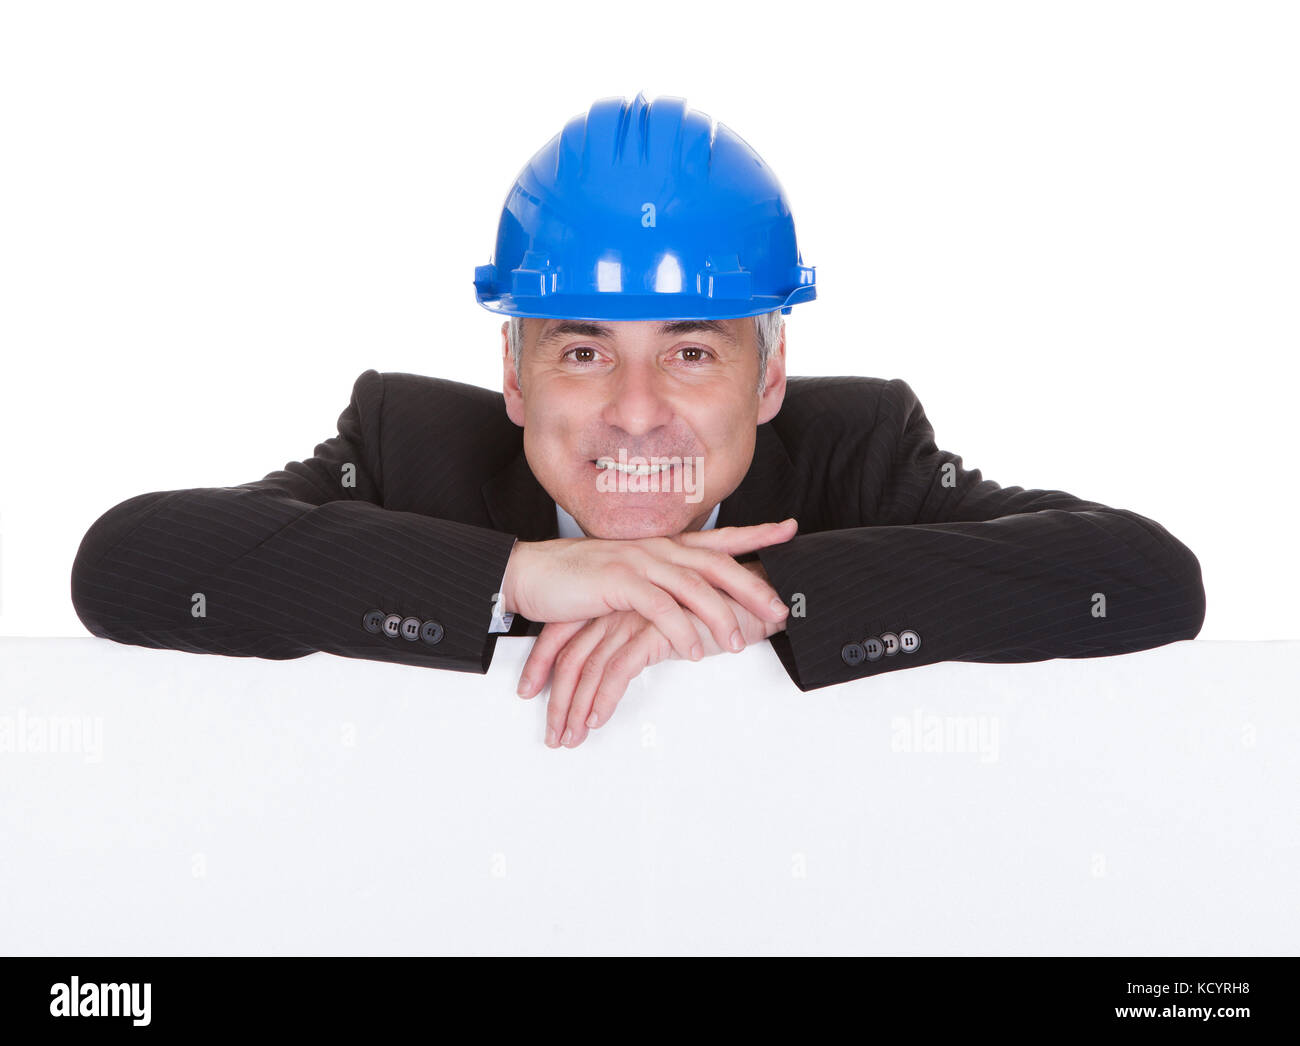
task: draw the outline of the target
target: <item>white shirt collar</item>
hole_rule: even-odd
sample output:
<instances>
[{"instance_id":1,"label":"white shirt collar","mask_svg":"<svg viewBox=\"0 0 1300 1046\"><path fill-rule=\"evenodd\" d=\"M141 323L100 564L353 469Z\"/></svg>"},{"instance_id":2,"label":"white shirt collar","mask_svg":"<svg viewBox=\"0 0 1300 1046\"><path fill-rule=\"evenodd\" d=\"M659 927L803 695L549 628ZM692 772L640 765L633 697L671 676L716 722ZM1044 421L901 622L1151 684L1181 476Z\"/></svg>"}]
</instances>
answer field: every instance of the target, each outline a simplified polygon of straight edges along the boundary
<instances>
[{"instance_id":1,"label":"white shirt collar","mask_svg":"<svg viewBox=\"0 0 1300 1046\"><path fill-rule=\"evenodd\" d=\"M585 535L575 518L560 506L557 501L556 506L557 521L560 538L583 538ZM720 511L720 502L714 508L707 521L701 529L705 530L714 528Z\"/></svg>"}]
</instances>

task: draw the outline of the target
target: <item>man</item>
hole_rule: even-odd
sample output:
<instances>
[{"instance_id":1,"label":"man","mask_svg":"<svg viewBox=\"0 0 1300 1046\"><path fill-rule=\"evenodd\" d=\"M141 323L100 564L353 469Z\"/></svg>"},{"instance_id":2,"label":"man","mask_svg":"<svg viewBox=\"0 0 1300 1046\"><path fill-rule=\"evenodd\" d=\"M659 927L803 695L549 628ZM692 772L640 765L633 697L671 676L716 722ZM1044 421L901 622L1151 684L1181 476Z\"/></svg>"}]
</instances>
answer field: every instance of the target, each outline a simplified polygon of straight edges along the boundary
<instances>
[{"instance_id":1,"label":"man","mask_svg":"<svg viewBox=\"0 0 1300 1046\"><path fill-rule=\"evenodd\" d=\"M775 176L740 137L677 99L603 99L569 122L521 171L502 211L493 263L475 269L478 302L503 316L503 394L436 378L366 371L358 378L337 430L309 459L237 487L154 492L128 499L99 518L84 538L72 570L73 605L91 633L125 643L240 656L291 658L315 652L486 673L498 633L537 635L518 692L528 698L550 683L546 744L575 746L610 717L632 676L667 656L696 659L768 639L800 690L944 660L1018 662L1132 652L1196 636L1204 619L1205 597L1196 556L1152 519L1055 491L1002 488L935 446L933 430L906 382L863 377L787 377L783 314L815 296L814 269L802 265L788 203Z\"/></svg>"}]
</instances>

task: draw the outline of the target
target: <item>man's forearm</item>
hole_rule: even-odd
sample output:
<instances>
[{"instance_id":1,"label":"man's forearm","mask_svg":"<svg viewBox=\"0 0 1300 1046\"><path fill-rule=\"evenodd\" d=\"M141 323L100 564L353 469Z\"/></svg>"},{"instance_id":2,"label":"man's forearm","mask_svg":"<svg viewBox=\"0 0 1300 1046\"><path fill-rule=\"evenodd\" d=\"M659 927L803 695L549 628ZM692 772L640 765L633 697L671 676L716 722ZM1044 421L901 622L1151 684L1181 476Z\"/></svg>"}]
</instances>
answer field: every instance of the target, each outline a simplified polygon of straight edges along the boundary
<instances>
[{"instance_id":1,"label":"man's forearm","mask_svg":"<svg viewBox=\"0 0 1300 1046\"><path fill-rule=\"evenodd\" d=\"M1084 511L1042 510L985 521L854 528L808 534L759 552L772 568L773 584L792 607L785 632L773 645L796 684L805 691L882 672L950 660L1007 663L1128 653L1196 636L1205 614L1205 597L1198 560L1152 520L1128 511L1103 508ZM913 646L889 643L906 632L913 632Z\"/></svg>"}]
</instances>

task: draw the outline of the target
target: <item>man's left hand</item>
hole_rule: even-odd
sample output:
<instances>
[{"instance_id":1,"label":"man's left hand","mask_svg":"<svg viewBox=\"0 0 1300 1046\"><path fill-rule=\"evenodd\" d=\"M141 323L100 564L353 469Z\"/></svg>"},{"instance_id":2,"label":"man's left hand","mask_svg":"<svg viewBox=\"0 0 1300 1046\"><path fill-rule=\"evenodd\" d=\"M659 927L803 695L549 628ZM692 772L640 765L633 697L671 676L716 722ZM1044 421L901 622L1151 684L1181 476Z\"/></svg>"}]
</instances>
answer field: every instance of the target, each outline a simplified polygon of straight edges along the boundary
<instances>
[{"instance_id":1,"label":"man's left hand","mask_svg":"<svg viewBox=\"0 0 1300 1046\"><path fill-rule=\"evenodd\" d=\"M547 745L575 747L584 740L590 728L607 723L630 682L644 668L677 655L668 639L650 622L635 611L617 611L581 622L546 622L526 662L522 676L532 682L519 696L530 698L553 672L547 715ZM724 594L741 624L742 648L783 630L786 624L764 621ZM706 624L687 612L698 631L705 656L723 653ZM758 560L740 564L767 581L767 573Z\"/></svg>"}]
</instances>

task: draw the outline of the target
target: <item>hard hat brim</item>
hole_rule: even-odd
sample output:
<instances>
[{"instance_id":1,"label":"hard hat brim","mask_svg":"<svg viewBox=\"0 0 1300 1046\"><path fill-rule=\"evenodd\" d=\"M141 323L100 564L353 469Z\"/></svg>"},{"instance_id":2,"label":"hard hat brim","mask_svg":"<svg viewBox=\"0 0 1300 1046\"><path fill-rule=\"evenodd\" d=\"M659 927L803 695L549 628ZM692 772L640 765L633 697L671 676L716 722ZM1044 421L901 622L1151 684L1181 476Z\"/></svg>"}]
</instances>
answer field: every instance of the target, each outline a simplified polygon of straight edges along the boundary
<instances>
[{"instance_id":1,"label":"hard hat brim","mask_svg":"<svg viewBox=\"0 0 1300 1046\"><path fill-rule=\"evenodd\" d=\"M763 296L740 299L719 299L687 294L633 294L617 293L578 295L555 294L536 296L501 295L490 300L479 300L479 305L492 312L507 316L587 320L628 321L689 319L717 319L750 317L780 309L787 313L793 304L814 300L816 296L815 284L797 288L787 296Z\"/></svg>"}]
</instances>

